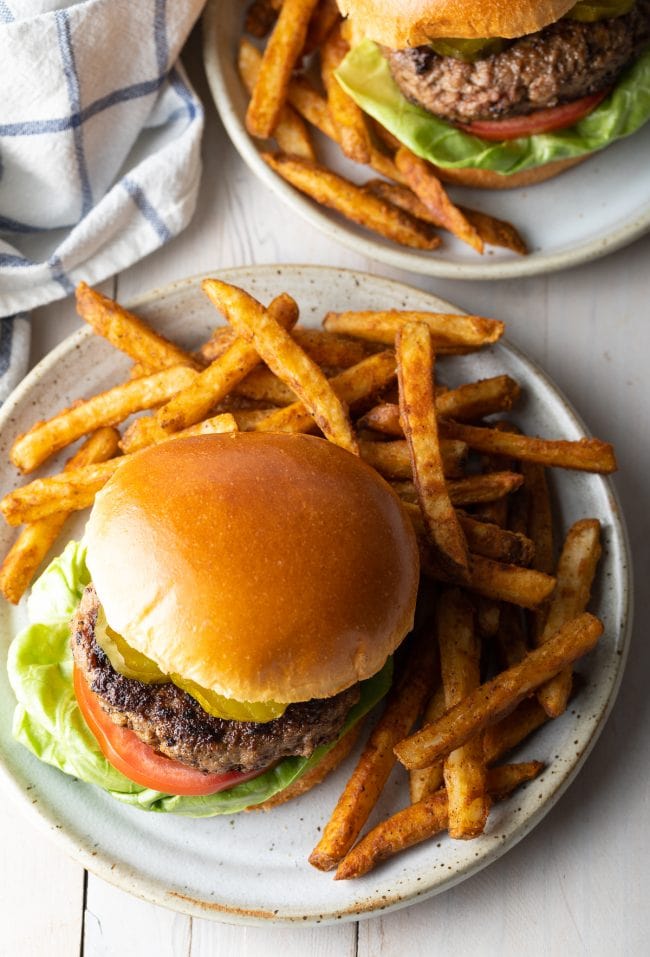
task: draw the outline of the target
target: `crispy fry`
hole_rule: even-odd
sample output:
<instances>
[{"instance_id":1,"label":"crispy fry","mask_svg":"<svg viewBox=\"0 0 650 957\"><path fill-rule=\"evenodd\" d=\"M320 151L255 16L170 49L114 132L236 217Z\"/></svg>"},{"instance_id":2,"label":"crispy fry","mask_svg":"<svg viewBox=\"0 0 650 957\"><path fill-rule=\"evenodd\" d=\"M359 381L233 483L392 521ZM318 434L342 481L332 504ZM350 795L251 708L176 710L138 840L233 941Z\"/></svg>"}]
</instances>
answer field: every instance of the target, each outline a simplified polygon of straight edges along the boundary
<instances>
[{"instance_id":1,"label":"crispy fry","mask_svg":"<svg viewBox=\"0 0 650 957\"><path fill-rule=\"evenodd\" d=\"M352 405L377 393L395 378L396 370L394 353L389 350L368 357L360 362L329 380L329 384L337 396L347 405ZM301 401L277 410L260 423L256 430L266 431L308 432L315 426L314 418Z\"/></svg>"},{"instance_id":2,"label":"crispy fry","mask_svg":"<svg viewBox=\"0 0 650 957\"><path fill-rule=\"evenodd\" d=\"M462 507L495 500L518 488L523 482L522 476L517 473L506 472L481 475L473 475L458 479L454 479L447 482L447 488L452 504L458 507ZM415 488L411 482L394 482L393 486L398 494L407 501L416 501ZM440 447L445 448L444 441Z\"/></svg>"},{"instance_id":3,"label":"crispy fry","mask_svg":"<svg viewBox=\"0 0 650 957\"><path fill-rule=\"evenodd\" d=\"M405 669L395 688L391 691L384 713L372 732L364 750L324 830L321 838L309 857L309 863L321 870L333 870L351 847L377 801L395 763L394 746L415 724L430 692L437 673L437 647L431 635L420 633L412 644Z\"/></svg>"},{"instance_id":4,"label":"crispy fry","mask_svg":"<svg viewBox=\"0 0 650 957\"><path fill-rule=\"evenodd\" d=\"M420 223L405 213L374 197L368 196L360 187L316 163L284 154L263 152L262 157L269 166L295 187L313 198L319 203L335 210L347 218L400 244L419 249L432 250L439 246L440 240L428 225Z\"/></svg>"},{"instance_id":5,"label":"crispy fry","mask_svg":"<svg viewBox=\"0 0 650 957\"><path fill-rule=\"evenodd\" d=\"M17 604L33 579L36 572L56 539L69 516L68 512L58 512L26 526L21 532L6 556L0 568L0 591L9 602ZM65 470L69 471L89 465L102 462L115 456L118 451L119 433L115 429L106 427L98 430L89 437L76 453L66 463Z\"/></svg>"},{"instance_id":6,"label":"crispy fry","mask_svg":"<svg viewBox=\"0 0 650 957\"><path fill-rule=\"evenodd\" d=\"M498 601L507 601L522 607L535 609L550 596L555 586L555 579L542 573L516 565L502 563L477 554L470 554L470 589L483 596Z\"/></svg>"},{"instance_id":7,"label":"crispy fry","mask_svg":"<svg viewBox=\"0 0 650 957\"><path fill-rule=\"evenodd\" d=\"M318 0L284 0L278 17L265 49L256 82L246 116L246 126L252 136L267 138L272 135L278 123L285 100L292 71L304 47L309 22Z\"/></svg>"},{"instance_id":8,"label":"crispy fry","mask_svg":"<svg viewBox=\"0 0 650 957\"><path fill-rule=\"evenodd\" d=\"M356 364L380 348L363 341L354 340L318 329L314 329L297 326L292 329L292 336L315 362L322 366L344 369ZM234 340L236 334L228 327L224 326L216 328L211 339L201 346L198 353L202 361L208 363L219 357Z\"/></svg>"},{"instance_id":9,"label":"crispy fry","mask_svg":"<svg viewBox=\"0 0 650 957\"><path fill-rule=\"evenodd\" d=\"M114 346L151 371L158 371L175 365L186 365L192 368L197 368L197 363L190 355L155 332L139 318L115 302L89 287L86 283L80 282L76 289L76 304L78 313L93 329L98 334L105 338Z\"/></svg>"},{"instance_id":10,"label":"crispy fry","mask_svg":"<svg viewBox=\"0 0 650 957\"><path fill-rule=\"evenodd\" d=\"M224 310L229 321L238 334L255 348L266 363L299 397L320 428L328 439L354 453L358 453L357 442L346 410L321 370L281 326L255 300L242 290L214 279L203 280L202 287L215 306Z\"/></svg>"},{"instance_id":11,"label":"crispy fry","mask_svg":"<svg viewBox=\"0 0 650 957\"><path fill-rule=\"evenodd\" d=\"M409 771L409 786L410 800L412 804L416 803L432 794L444 785L444 760L440 759L427 768ZM446 710L444 687L440 684L427 704L422 722L423 728L438 720Z\"/></svg>"},{"instance_id":12,"label":"crispy fry","mask_svg":"<svg viewBox=\"0 0 650 957\"><path fill-rule=\"evenodd\" d=\"M34 522L56 512L81 510L91 505L97 492L106 483L113 473L130 456L124 455L99 464L89 465L42 479L38 479L4 496L0 503L0 511L9 525L17 525ZM181 432L165 436L161 441L175 440L189 436L237 431L237 425L231 414L221 414Z\"/></svg>"},{"instance_id":13,"label":"crispy fry","mask_svg":"<svg viewBox=\"0 0 650 957\"><path fill-rule=\"evenodd\" d=\"M480 634L483 639L493 639L499 628L501 608L501 604L495 600L487 598L483 596L476 596L477 625Z\"/></svg>"},{"instance_id":14,"label":"crispy fry","mask_svg":"<svg viewBox=\"0 0 650 957\"><path fill-rule=\"evenodd\" d=\"M497 525L503 528L507 527L509 511L509 503L505 498L495 502L485 504L475 511L476 517L485 522ZM484 455L480 457L482 470L487 473L500 470L519 471L517 464L511 457L498 455ZM501 420L494 425L495 429L506 431L519 431L517 427L508 422Z\"/></svg>"},{"instance_id":15,"label":"crispy fry","mask_svg":"<svg viewBox=\"0 0 650 957\"><path fill-rule=\"evenodd\" d=\"M244 24L244 28L247 33L259 39L266 37L269 34L275 23L277 18L277 7L269 0L252 0L247 10Z\"/></svg>"},{"instance_id":16,"label":"crispy fry","mask_svg":"<svg viewBox=\"0 0 650 957\"><path fill-rule=\"evenodd\" d=\"M439 442L434 400L434 356L431 338L428 327L422 323L408 323L399 330L396 340L400 416L405 432L416 490L428 538L433 546L437 560L450 575L461 580L468 576L468 553L466 540L447 491Z\"/></svg>"},{"instance_id":17,"label":"crispy fry","mask_svg":"<svg viewBox=\"0 0 650 957\"><path fill-rule=\"evenodd\" d=\"M504 324L500 321L477 316L473 316L402 310L386 310L388 311L328 312L323 321L323 326L328 331L363 338L393 346L398 332L407 323L420 322L428 326L436 352L442 354L456 352L459 347L463 351L476 349L495 342L503 336Z\"/></svg>"},{"instance_id":18,"label":"crispy fry","mask_svg":"<svg viewBox=\"0 0 650 957\"><path fill-rule=\"evenodd\" d=\"M557 586L550 604L544 629L539 639L539 644L544 644L567 621L584 612L589 602L592 585L601 553L600 534L600 523L595 519L584 519L573 524L566 537L557 567ZM564 712L571 692L572 674L570 666L538 690L538 699L549 717L556 717Z\"/></svg>"},{"instance_id":19,"label":"crispy fry","mask_svg":"<svg viewBox=\"0 0 650 957\"><path fill-rule=\"evenodd\" d=\"M528 566L531 562L534 552L533 542L525 536L478 520L468 514L459 512L458 517L466 537L470 551L499 562L510 564Z\"/></svg>"},{"instance_id":20,"label":"crispy fry","mask_svg":"<svg viewBox=\"0 0 650 957\"><path fill-rule=\"evenodd\" d=\"M294 76L290 81L287 93L288 102L300 115L327 137L332 140L336 141L336 132L325 97L320 94L305 76Z\"/></svg>"},{"instance_id":21,"label":"crispy fry","mask_svg":"<svg viewBox=\"0 0 650 957\"><path fill-rule=\"evenodd\" d=\"M617 469L614 451L610 444L597 439L583 439L575 441L542 439L509 432L457 423L448 420L441 422L440 429L442 435L466 441L469 447L481 452L510 456L514 459L528 461L555 467L608 474Z\"/></svg>"},{"instance_id":22,"label":"crispy fry","mask_svg":"<svg viewBox=\"0 0 650 957\"><path fill-rule=\"evenodd\" d=\"M408 768L422 768L461 745L512 710L525 697L557 674L565 667L592 650L603 630L602 622L586 612L566 624L542 646L530 652L524 660L481 686L443 716L437 723L404 740L395 749L398 759Z\"/></svg>"},{"instance_id":23,"label":"crispy fry","mask_svg":"<svg viewBox=\"0 0 650 957\"><path fill-rule=\"evenodd\" d=\"M398 812L372 829L348 854L339 866L335 875L335 880L350 879L364 875L381 862L408 848L424 841L446 829L449 821L447 791L440 789L424 799ZM544 768L543 762L531 761L519 764L509 765L489 770L487 776L488 793L497 801L505 797L518 786L535 778Z\"/></svg>"},{"instance_id":24,"label":"crispy fry","mask_svg":"<svg viewBox=\"0 0 650 957\"><path fill-rule=\"evenodd\" d=\"M172 433L197 423L250 372L261 362L260 357L254 346L238 337L222 355L196 376L188 386L179 390L169 401L158 410L156 418L163 430ZM289 329L298 320L298 306L291 297L284 293L274 299L267 309L268 313L282 328Z\"/></svg>"},{"instance_id":25,"label":"crispy fry","mask_svg":"<svg viewBox=\"0 0 650 957\"><path fill-rule=\"evenodd\" d=\"M316 160L316 155L309 132L302 117L289 104L283 104L273 135L280 148L287 153L304 157L312 160ZM252 94L259 72L262 56L259 50L249 41L241 39L238 54L238 69L243 82L248 92Z\"/></svg>"},{"instance_id":26,"label":"crispy fry","mask_svg":"<svg viewBox=\"0 0 650 957\"><path fill-rule=\"evenodd\" d=\"M480 644L475 630L473 609L467 597L458 589L444 589L439 596L436 613L441 672L447 710L458 704L480 685ZM448 798L449 830L451 838L464 839L475 837L484 830L489 810L489 801L486 794L486 771L483 753L482 736L478 735L450 753L444 762L444 776Z\"/></svg>"},{"instance_id":27,"label":"crispy fry","mask_svg":"<svg viewBox=\"0 0 650 957\"><path fill-rule=\"evenodd\" d=\"M341 34L340 24L336 24L320 48L321 75L326 92L329 109L337 135L337 140L344 154L350 159L359 163L369 163L371 156L371 142L363 112L336 80L335 71L349 51L349 46Z\"/></svg>"},{"instance_id":28,"label":"crispy fry","mask_svg":"<svg viewBox=\"0 0 650 957\"><path fill-rule=\"evenodd\" d=\"M307 55L320 48L324 41L341 18L341 14L336 0L319 0L309 24L303 55Z\"/></svg>"},{"instance_id":29,"label":"crispy fry","mask_svg":"<svg viewBox=\"0 0 650 957\"><path fill-rule=\"evenodd\" d=\"M374 442L360 439L359 446L361 457L386 478L399 480L410 479L412 475L412 465L407 443L404 439L388 442ZM458 474L466 453L466 448L461 444L452 444L442 441L440 448L442 467L445 476L452 476ZM417 494L413 485L414 494Z\"/></svg>"},{"instance_id":30,"label":"crispy fry","mask_svg":"<svg viewBox=\"0 0 650 957\"><path fill-rule=\"evenodd\" d=\"M439 219L441 225L480 253L484 252L484 244L477 230L458 207L453 204L431 166L425 161L419 158L404 146L400 146L395 155L395 162L398 169L403 175L408 185L425 206Z\"/></svg>"},{"instance_id":31,"label":"crispy fry","mask_svg":"<svg viewBox=\"0 0 650 957\"><path fill-rule=\"evenodd\" d=\"M159 405L180 390L185 388L197 378L197 372L186 366L175 366L151 375L129 381L67 408L49 420L38 423L15 441L10 454L11 461L24 472L31 472L52 455L84 435L101 427L117 425L133 413Z\"/></svg>"},{"instance_id":32,"label":"crispy fry","mask_svg":"<svg viewBox=\"0 0 650 957\"><path fill-rule=\"evenodd\" d=\"M551 574L554 569L554 550L553 519L549 487L545 467L534 462L525 461L522 465L522 473L524 477L524 484L527 494L526 499L527 515L526 519L527 533L535 545L535 556L533 566L538 570Z\"/></svg>"},{"instance_id":33,"label":"crispy fry","mask_svg":"<svg viewBox=\"0 0 650 957\"><path fill-rule=\"evenodd\" d=\"M520 255L526 255L528 251L525 243L520 234L512 224L482 212L459 205L457 207L476 231L483 242L489 245L510 249ZM433 212L406 186L396 183L390 183L383 180L374 180L367 183L365 188L374 194L408 212L417 218L436 226L445 226L443 218ZM397 142L393 149L397 149L402 145Z\"/></svg>"}]
</instances>

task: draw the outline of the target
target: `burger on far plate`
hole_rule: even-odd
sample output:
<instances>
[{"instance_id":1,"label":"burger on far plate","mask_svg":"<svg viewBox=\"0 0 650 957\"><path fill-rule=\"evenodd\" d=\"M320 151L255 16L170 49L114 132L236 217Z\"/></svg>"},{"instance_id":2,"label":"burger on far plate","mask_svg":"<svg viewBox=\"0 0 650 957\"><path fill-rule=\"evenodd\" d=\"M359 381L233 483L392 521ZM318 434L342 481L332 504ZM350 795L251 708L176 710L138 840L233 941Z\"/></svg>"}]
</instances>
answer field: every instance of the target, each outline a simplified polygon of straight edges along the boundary
<instances>
[{"instance_id":1,"label":"burger on far plate","mask_svg":"<svg viewBox=\"0 0 650 957\"><path fill-rule=\"evenodd\" d=\"M175 440L143 451L121 466L96 499L82 543L70 543L35 584L28 603L31 624L13 641L8 670L18 701L13 734L43 760L79 778L102 787L121 800L148 809L202 816L279 803L316 785L350 750L358 721L386 693L391 681L391 656L412 627L419 578L418 551L412 527L396 495L377 473L351 454L319 438L291 434L233 433Z\"/></svg>"},{"instance_id":2,"label":"burger on far plate","mask_svg":"<svg viewBox=\"0 0 650 957\"><path fill-rule=\"evenodd\" d=\"M639 129L650 117L650 0L398 0L392 4L377 0L338 0L343 13L349 16L355 44L337 72L339 81L360 106L414 152L437 166L445 180L471 186L494 188L516 187L543 181Z\"/></svg>"}]
</instances>

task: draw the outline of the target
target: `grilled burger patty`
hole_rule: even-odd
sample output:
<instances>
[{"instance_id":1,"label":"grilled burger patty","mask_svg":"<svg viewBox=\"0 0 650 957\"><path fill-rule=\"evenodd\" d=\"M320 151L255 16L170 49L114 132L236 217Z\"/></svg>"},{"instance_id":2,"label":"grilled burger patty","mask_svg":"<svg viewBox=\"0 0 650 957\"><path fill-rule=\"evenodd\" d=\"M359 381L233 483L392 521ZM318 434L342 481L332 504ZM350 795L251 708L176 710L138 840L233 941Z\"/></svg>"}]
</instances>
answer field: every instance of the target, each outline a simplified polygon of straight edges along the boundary
<instances>
[{"instance_id":1,"label":"grilled burger patty","mask_svg":"<svg viewBox=\"0 0 650 957\"><path fill-rule=\"evenodd\" d=\"M282 716L267 723L229 721L209 716L191 696L171 683L146 684L117 673L95 639L95 626L99 605L94 587L90 584L85 591L72 624L72 649L75 662L103 708L116 724L128 727L144 742L159 752L188 766L211 772L249 771L261 769L284 757L311 755L317 746L333 741L338 735L352 706L359 700L360 693L358 684L331 698L290 704Z\"/></svg>"},{"instance_id":2,"label":"grilled burger patty","mask_svg":"<svg viewBox=\"0 0 650 957\"><path fill-rule=\"evenodd\" d=\"M522 114L568 102L605 89L614 82L622 70L650 41L650 0L639 0L630 12L623 16L591 23L562 19L539 32L516 40L503 51L470 64L454 58L438 56L429 46L419 46L387 54L392 74L405 95L414 102L440 117L453 121L466 123L481 119L493 119Z\"/></svg>"}]
</instances>

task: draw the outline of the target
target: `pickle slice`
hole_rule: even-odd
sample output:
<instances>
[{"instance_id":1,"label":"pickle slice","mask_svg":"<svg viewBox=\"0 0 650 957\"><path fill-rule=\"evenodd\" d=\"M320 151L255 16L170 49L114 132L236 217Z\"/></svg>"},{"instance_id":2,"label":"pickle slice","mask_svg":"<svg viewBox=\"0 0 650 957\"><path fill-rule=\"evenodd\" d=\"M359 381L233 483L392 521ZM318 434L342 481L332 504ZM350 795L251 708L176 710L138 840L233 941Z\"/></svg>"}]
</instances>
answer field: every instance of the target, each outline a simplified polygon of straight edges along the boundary
<instances>
[{"instance_id":1,"label":"pickle slice","mask_svg":"<svg viewBox=\"0 0 650 957\"><path fill-rule=\"evenodd\" d=\"M471 39L452 38L448 39L437 39L428 43L434 52L441 56L446 56L461 60L465 62L472 63L480 59L502 52L508 44L507 40L499 38L483 38Z\"/></svg>"},{"instance_id":2,"label":"pickle slice","mask_svg":"<svg viewBox=\"0 0 650 957\"><path fill-rule=\"evenodd\" d=\"M615 18L627 14L635 4L636 0L580 0L565 16L570 19L582 22L595 22L602 19Z\"/></svg>"}]
</instances>

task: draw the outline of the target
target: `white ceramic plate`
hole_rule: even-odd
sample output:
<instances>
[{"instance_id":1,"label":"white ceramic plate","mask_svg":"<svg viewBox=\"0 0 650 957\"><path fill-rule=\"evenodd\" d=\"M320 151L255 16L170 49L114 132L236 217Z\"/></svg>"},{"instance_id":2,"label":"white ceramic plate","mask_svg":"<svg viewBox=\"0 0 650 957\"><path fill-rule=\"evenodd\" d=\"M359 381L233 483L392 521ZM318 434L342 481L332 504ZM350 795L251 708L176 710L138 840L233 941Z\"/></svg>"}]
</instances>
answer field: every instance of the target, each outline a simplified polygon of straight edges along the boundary
<instances>
[{"instance_id":1,"label":"white ceramic plate","mask_svg":"<svg viewBox=\"0 0 650 957\"><path fill-rule=\"evenodd\" d=\"M515 223L529 245L530 253L525 258L490 246L483 257L445 232L443 247L433 252L414 251L379 238L309 200L266 166L244 126L247 98L236 70L235 60L246 4L238 0L209 0L204 17L204 60L212 96L234 145L253 172L297 213L334 240L370 258L398 268L438 277L470 279L496 279L535 275L559 270L603 256L633 241L650 229L650 123L635 135L616 144L555 179L528 189L497 191L453 189L452 194L458 201ZM368 169L343 160L338 149L319 137L319 149L327 164L359 183L371 177Z\"/></svg>"},{"instance_id":2,"label":"white ceramic plate","mask_svg":"<svg viewBox=\"0 0 650 957\"><path fill-rule=\"evenodd\" d=\"M545 759L549 767L536 782L492 810L485 836L467 843L441 838L408 851L359 881L338 882L308 866L307 858L350 770L350 762L307 796L272 812L197 820L148 813L122 805L97 788L75 780L41 763L10 737L14 700L4 668L0 669L0 752L4 790L12 792L34 819L46 827L71 855L102 878L146 899L194 915L235 922L268 921L322 922L353 918L395 908L442 891L496 859L521 838L542 818L574 777L601 730L614 699L623 668L630 628L629 560L626 537L611 484L601 477L563 472L554 477L554 489L561 494L563 527L579 517L598 516L603 521L605 546L593 608L605 620L606 632L597 650L580 667L587 680L569 713L541 730L519 756ZM110 386L127 373L129 362L85 327L66 340L33 370L0 413L0 487L5 491L19 483L14 470L7 463L7 450L13 438L40 417L45 417L78 397ZM459 311L429 294L371 275L324 268L262 266L221 271L220 277L244 287L264 301L287 289L300 303L303 323L316 325L326 309L386 307ZM481 354L440 362L449 384L507 372L525 387L526 399L515 419L529 432L578 439L586 433L581 422L539 368L505 343ZM137 311L164 333L191 348L207 337L215 322L215 313L193 278L149 294L136 303ZM399 808L406 802L405 775L396 772L381 800L372 821ZM0 638L4 656L12 636L24 620L24 610L0 605ZM13 534L4 525L0 531L0 550L5 551ZM81 534L83 516L66 530L70 537Z\"/></svg>"}]
</instances>

